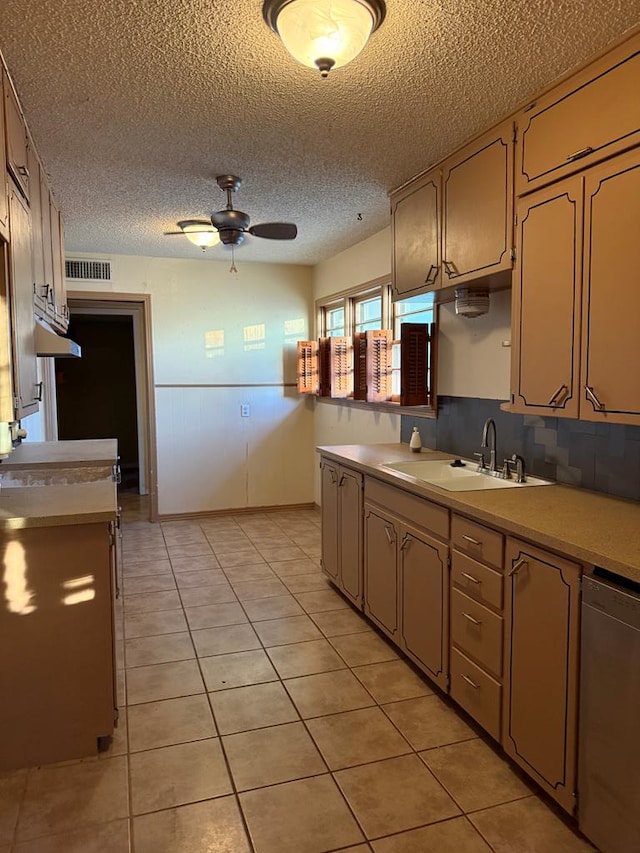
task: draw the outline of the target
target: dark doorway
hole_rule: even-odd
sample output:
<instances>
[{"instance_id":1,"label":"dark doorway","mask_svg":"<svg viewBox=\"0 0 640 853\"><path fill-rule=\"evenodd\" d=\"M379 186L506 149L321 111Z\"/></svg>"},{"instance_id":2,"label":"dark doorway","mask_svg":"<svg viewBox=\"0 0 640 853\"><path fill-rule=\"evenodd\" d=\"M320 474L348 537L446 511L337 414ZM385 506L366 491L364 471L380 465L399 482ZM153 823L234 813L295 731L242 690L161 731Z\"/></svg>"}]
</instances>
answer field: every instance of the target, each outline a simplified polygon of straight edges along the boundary
<instances>
[{"instance_id":1,"label":"dark doorway","mask_svg":"<svg viewBox=\"0 0 640 853\"><path fill-rule=\"evenodd\" d=\"M136 401L136 376L133 320L132 316L71 314L68 335L82 347L82 359L55 359L58 430L59 440L117 438L124 489L139 489L138 431Z\"/></svg>"}]
</instances>

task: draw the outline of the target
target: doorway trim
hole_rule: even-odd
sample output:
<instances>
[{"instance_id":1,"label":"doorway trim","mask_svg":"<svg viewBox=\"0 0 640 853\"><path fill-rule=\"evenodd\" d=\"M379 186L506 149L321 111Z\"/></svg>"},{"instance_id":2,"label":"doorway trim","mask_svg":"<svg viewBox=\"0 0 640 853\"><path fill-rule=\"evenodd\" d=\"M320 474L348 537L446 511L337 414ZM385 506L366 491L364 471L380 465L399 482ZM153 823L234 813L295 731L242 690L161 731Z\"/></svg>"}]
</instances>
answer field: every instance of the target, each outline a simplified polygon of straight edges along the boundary
<instances>
[{"instance_id":1,"label":"doorway trim","mask_svg":"<svg viewBox=\"0 0 640 853\"><path fill-rule=\"evenodd\" d=\"M144 463L146 484L150 498L150 521L154 522L158 521L157 492L157 453L155 411L155 385L154 381L151 318L151 296L147 294L83 291L67 291L67 300L71 311L81 312L83 309L93 314L112 315L118 313L131 314L134 318L134 334L136 373L136 391L138 418L138 430L144 433L145 443Z\"/></svg>"}]
</instances>

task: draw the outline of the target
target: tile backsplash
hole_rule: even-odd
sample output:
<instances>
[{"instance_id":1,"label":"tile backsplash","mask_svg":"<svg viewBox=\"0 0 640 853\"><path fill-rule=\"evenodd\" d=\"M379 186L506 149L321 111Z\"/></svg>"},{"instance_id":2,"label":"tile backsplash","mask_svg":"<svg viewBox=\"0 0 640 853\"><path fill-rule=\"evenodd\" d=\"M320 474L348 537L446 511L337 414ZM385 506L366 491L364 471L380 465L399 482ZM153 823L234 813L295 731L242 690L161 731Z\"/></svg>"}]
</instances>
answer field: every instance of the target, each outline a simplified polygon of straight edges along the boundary
<instances>
[{"instance_id":1,"label":"tile backsplash","mask_svg":"<svg viewBox=\"0 0 640 853\"><path fill-rule=\"evenodd\" d=\"M423 446L470 458L480 450L481 431L485 420L490 417L495 420L497 435L497 464L501 466L504 460L515 452L523 456L529 473L560 482L640 501L640 427L615 424L598 424L570 419L506 413L500 409L500 401L475 398L442 396L438 398L438 416L435 421L403 415L401 421L401 441L408 443L413 426L417 426L421 434Z\"/></svg>"}]
</instances>

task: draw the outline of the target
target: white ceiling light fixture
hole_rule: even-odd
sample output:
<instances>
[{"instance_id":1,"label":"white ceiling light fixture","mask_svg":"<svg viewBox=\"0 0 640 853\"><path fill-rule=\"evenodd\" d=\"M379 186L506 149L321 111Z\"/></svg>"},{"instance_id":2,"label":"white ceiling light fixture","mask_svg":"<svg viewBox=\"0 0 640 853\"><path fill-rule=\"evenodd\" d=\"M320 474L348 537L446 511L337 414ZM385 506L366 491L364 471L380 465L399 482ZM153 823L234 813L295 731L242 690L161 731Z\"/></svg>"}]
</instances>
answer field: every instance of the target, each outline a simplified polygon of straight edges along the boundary
<instances>
[{"instance_id":1,"label":"white ceiling light fixture","mask_svg":"<svg viewBox=\"0 0 640 853\"><path fill-rule=\"evenodd\" d=\"M308 67L320 70L321 76L325 79L331 70L345 65L354 59L363 49L372 33L381 25L386 13L384 0L265 0L263 7L263 16L266 23L281 39L285 47L297 61Z\"/></svg>"},{"instance_id":2,"label":"white ceiling light fixture","mask_svg":"<svg viewBox=\"0 0 640 853\"><path fill-rule=\"evenodd\" d=\"M219 232L213 228L210 221L202 220L184 220L177 223L178 226L190 242L199 247L204 251L208 248L212 247L220 242Z\"/></svg>"}]
</instances>

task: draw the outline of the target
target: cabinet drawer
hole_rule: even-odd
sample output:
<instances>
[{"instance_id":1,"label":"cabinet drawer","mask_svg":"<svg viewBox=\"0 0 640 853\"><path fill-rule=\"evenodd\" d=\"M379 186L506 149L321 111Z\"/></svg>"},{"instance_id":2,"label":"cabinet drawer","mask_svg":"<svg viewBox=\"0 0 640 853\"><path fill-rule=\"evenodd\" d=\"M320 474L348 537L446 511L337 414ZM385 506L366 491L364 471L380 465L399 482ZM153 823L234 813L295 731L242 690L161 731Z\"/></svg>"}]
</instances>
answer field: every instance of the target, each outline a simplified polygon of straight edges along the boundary
<instances>
[{"instance_id":1,"label":"cabinet drawer","mask_svg":"<svg viewBox=\"0 0 640 853\"><path fill-rule=\"evenodd\" d=\"M457 550L498 569L502 569L503 563L504 538L503 534L463 517L454 514L452 518L451 531L451 543Z\"/></svg>"},{"instance_id":2,"label":"cabinet drawer","mask_svg":"<svg viewBox=\"0 0 640 853\"><path fill-rule=\"evenodd\" d=\"M451 652L450 673L451 680L450 691L451 697L460 705L496 740L500 741L501 717L501 685L457 650L453 648Z\"/></svg>"},{"instance_id":3,"label":"cabinet drawer","mask_svg":"<svg viewBox=\"0 0 640 853\"><path fill-rule=\"evenodd\" d=\"M437 504L371 478L365 477L365 499L376 503L387 510L405 518L422 529L426 529L442 539L449 539L449 510Z\"/></svg>"},{"instance_id":4,"label":"cabinet drawer","mask_svg":"<svg viewBox=\"0 0 640 853\"><path fill-rule=\"evenodd\" d=\"M472 598L497 609L502 611L503 603L503 575L459 552L454 549L452 553L452 566L451 577L452 583Z\"/></svg>"},{"instance_id":5,"label":"cabinet drawer","mask_svg":"<svg viewBox=\"0 0 640 853\"><path fill-rule=\"evenodd\" d=\"M451 598L451 639L453 643L476 660L494 676L500 678L502 674L503 630L503 619L472 599L457 590L453 590Z\"/></svg>"},{"instance_id":6,"label":"cabinet drawer","mask_svg":"<svg viewBox=\"0 0 640 853\"><path fill-rule=\"evenodd\" d=\"M558 86L524 110L518 118L519 133L516 162L516 193L521 194L585 168L600 160L637 145L640 140L640 103L637 92L640 75L640 41L637 37Z\"/></svg>"}]
</instances>

